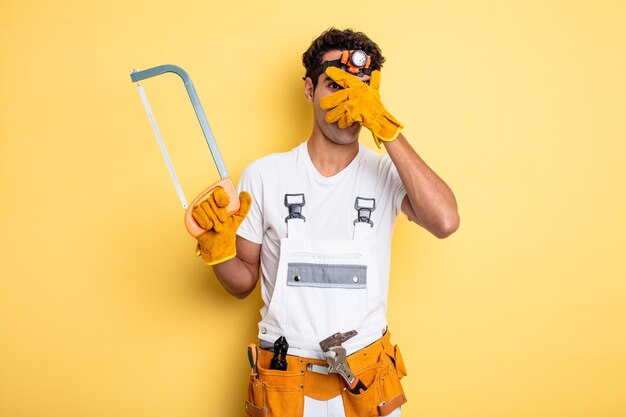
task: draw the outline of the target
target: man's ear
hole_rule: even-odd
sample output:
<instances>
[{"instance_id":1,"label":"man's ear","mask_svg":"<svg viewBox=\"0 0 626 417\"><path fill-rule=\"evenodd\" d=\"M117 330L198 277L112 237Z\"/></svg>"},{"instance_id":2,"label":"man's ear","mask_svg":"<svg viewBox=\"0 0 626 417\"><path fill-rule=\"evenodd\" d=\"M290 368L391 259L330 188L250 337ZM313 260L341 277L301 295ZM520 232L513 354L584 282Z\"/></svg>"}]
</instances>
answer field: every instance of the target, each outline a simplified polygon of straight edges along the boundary
<instances>
[{"instance_id":1,"label":"man's ear","mask_svg":"<svg viewBox=\"0 0 626 417\"><path fill-rule=\"evenodd\" d=\"M304 94L306 99L311 103L313 102L314 90L314 88L312 80L310 77L306 77L304 81Z\"/></svg>"}]
</instances>

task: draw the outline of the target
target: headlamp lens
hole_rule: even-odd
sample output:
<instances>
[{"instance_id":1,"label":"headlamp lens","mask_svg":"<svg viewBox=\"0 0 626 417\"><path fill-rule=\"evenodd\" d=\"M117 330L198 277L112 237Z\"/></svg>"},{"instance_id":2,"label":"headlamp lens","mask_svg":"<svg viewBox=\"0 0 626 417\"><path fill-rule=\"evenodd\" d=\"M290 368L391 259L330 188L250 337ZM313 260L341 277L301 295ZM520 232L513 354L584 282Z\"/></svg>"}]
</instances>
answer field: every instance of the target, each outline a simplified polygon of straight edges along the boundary
<instances>
[{"instance_id":1,"label":"headlamp lens","mask_svg":"<svg viewBox=\"0 0 626 417\"><path fill-rule=\"evenodd\" d=\"M367 61L367 55L364 51L360 50L356 50L352 52L351 57L351 61L354 66L359 67L363 67L366 65Z\"/></svg>"}]
</instances>

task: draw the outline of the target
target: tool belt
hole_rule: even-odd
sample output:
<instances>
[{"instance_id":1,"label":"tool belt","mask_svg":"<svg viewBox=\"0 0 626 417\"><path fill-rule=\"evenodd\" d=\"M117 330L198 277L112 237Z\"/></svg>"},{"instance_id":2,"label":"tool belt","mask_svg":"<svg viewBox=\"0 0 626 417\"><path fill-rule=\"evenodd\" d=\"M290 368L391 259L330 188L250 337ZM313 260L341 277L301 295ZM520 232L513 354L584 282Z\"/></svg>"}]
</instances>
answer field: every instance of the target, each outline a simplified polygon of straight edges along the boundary
<instances>
[{"instance_id":1,"label":"tool belt","mask_svg":"<svg viewBox=\"0 0 626 417\"><path fill-rule=\"evenodd\" d=\"M359 394L349 392L343 379L337 374L327 375L314 371L315 367L325 367L328 363L323 360L287 355L287 371L269 369L274 352L258 349L258 375L253 374L250 379L247 401L245 405L244 416L249 417L302 417L304 412L304 396L324 401L342 395L346 417L385 416L407 401L400 382L401 378L406 375L406 369L398 347L391 344L389 331L383 337L370 345L347 357L349 366L368 388Z\"/></svg>"}]
</instances>

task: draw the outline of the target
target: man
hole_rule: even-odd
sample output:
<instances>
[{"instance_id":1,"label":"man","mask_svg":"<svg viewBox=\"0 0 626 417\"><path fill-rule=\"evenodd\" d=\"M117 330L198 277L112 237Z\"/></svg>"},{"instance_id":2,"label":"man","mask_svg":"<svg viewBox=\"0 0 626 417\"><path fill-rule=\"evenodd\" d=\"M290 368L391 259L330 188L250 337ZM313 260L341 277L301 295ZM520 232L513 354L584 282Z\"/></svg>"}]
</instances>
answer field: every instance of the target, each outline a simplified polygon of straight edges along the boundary
<instances>
[{"instance_id":1,"label":"man","mask_svg":"<svg viewBox=\"0 0 626 417\"><path fill-rule=\"evenodd\" d=\"M225 210L229 197L220 189L194 209L194 217L207 232L198 238L200 255L211 265L224 288L238 298L244 298L255 288L260 272L264 305L259 326L260 349L249 350L253 368L245 416L343 416L400 415L400 407L406 400L399 381L406 373L398 348L390 343L386 315L391 238L396 216L401 211L413 222L425 228L439 238L447 237L458 228L459 220L455 198L451 190L422 160L401 133L403 125L384 108L379 93L380 72L384 59L378 46L363 33L346 30L329 29L314 40L302 57L305 68L304 95L313 108L313 130L308 140L289 152L270 155L249 165L240 179L240 212L230 216ZM385 147L388 156L382 156L358 144L361 127L371 130L376 145Z\"/></svg>"}]
</instances>

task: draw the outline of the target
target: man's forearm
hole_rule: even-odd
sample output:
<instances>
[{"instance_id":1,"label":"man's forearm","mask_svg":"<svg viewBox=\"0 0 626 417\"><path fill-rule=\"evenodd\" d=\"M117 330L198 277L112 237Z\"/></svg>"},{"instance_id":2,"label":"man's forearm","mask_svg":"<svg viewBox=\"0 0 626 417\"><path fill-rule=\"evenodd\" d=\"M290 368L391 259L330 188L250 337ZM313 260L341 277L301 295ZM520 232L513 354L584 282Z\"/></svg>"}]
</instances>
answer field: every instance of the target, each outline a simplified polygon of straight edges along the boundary
<instances>
[{"instance_id":1,"label":"man's forearm","mask_svg":"<svg viewBox=\"0 0 626 417\"><path fill-rule=\"evenodd\" d=\"M213 265L213 269L222 286L231 294L236 297L242 299L251 293L256 285L259 275L259 268L261 245L252 242L237 236L236 241L236 257L221 263Z\"/></svg>"},{"instance_id":2,"label":"man's forearm","mask_svg":"<svg viewBox=\"0 0 626 417\"><path fill-rule=\"evenodd\" d=\"M215 274L222 286L232 295L238 298L243 299L252 292L258 279L258 269L253 273L251 266L236 256L231 259L212 266Z\"/></svg>"},{"instance_id":3,"label":"man's forearm","mask_svg":"<svg viewBox=\"0 0 626 417\"><path fill-rule=\"evenodd\" d=\"M384 142L385 147L399 174L402 182L406 190L410 208L405 211L410 220L421 225L439 238L444 238L455 232L459 225L459 218L456 200L452 191L447 185L418 155L401 133L397 139L391 142Z\"/></svg>"}]
</instances>

